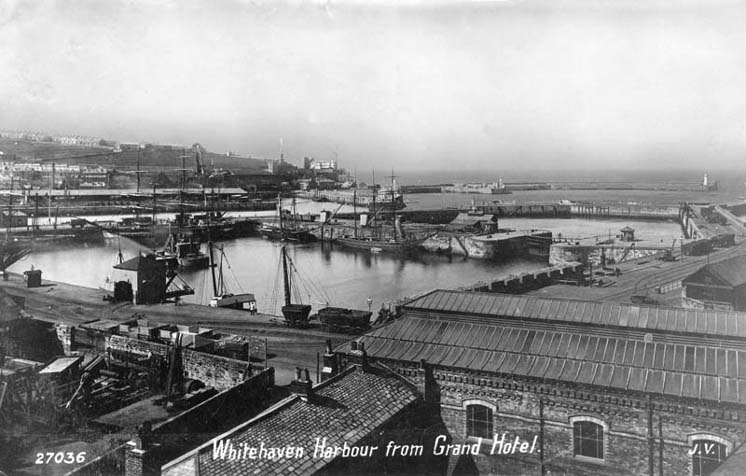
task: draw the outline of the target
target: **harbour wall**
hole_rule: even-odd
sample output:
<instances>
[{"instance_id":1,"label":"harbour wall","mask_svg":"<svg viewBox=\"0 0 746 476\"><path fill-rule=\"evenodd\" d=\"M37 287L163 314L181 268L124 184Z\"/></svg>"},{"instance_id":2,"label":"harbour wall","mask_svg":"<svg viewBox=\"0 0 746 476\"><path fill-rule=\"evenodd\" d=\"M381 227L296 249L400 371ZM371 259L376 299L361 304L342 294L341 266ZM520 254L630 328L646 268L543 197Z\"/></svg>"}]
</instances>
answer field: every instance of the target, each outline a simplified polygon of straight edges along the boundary
<instances>
[{"instance_id":1,"label":"harbour wall","mask_svg":"<svg viewBox=\"0 0 746 476\"><path fill-rule=\"evenodd\" d=\"M565 263L571 262L590 263L594 265L601 265L603 255L608 265L619 263L632 261L644 258L650 258L664 255L672 247L668 246L633 246L633 242L626 246L617 242L618 243L612 244L578 245L559 243L551 244L549 255L549 264L553 266L559 266Z\"/></svg>"},{"instance_id":2,"label":"harbour wall","mask_svg":"<svg viewBox=\"0 0 746 476\"><path fill-rule=\"evenodd\" d=\"M590 202L578 202L570 205L571 214L576 217L589 218L623 218L639 220L673 220L678 219L680 215L680 211L678 207L656 207L634 206L628 206L597 204Z\"/></svg>"},{"instance_id":3,"label":"harbour wall","mask_svg":"<svg viewBox=\"0 0 746 476\"><path fill-rule=\"evenodd\" d=\"M583 275L584 267L580 262L571 262L545 268L536 271L524 273L509 276L492 281L482 281L458 288L461 291L468 291L498 293L509 294L520 294L555 284L566 284L581 285L584 279Z\"/></svg>"},{"instance_id":4,"label":"harbour wall","mask_svg":"<svg viewBox=\"0 0 746 476\"><path fill-rule=\"evenodd\" d=\"M546 259L549 255L549 244L553 238L551 232L533 232L516 233L511 236L499 234L485 235L479 235L451 232L441 232L429 237L422 243L422 247L429 252L461 256L478 259L498 259L511 256L526 256Z\"/></svg>"}]
</instances>

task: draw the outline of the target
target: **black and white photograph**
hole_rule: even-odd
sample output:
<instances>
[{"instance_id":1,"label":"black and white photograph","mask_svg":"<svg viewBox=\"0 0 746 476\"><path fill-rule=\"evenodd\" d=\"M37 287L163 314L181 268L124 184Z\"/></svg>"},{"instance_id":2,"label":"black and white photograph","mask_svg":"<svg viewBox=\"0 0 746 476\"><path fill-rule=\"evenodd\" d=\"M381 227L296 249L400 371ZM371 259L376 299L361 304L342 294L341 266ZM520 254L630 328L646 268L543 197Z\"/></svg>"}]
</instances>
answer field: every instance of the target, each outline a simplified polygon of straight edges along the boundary
<instances>
[{"instance_id":1,"label":"black and white photograph","mask_svg":"<svg viewBox=\"0 0 746 476\"><path fill-rule=\"evenodd\" d=\"M746 2L728 0L0 0L0 476L741 476L746 475Z\"/></svg>"}]
</instances>

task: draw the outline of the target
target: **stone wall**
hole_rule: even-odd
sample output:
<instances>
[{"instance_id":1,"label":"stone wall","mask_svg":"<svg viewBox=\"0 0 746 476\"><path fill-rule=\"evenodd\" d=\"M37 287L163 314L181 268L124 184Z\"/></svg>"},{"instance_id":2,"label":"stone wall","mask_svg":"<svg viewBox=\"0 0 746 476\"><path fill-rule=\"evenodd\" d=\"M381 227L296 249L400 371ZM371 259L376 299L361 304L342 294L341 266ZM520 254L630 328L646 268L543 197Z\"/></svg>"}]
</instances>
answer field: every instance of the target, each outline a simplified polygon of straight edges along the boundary
<instances>
[{"instance_id":1,"label":"stone wall","mask_svg":"<svg viewBox=\"0 0 746 476\"><path fill-rule=\"evenodd\" d=\"M206 386L211 386L220 391L230 388L242 382L247 375L248 367L247 362L183 348L182 355L182 360L186 377L202 381ZM163 362L167 362L171 347L169 345L122 336L109 334L105 332L82 328L74 328L72 335L72 340L75 344L75 350L89 350L104 355L113 350L129 353L134 357L142 358L151 355L160 357Z\"/></svg>"},{"instance_id":2,"label":"stone wall","mask_svg":"<svg viewBox=\"0 0 746 476\"><path fill-rule=\"evenodd\" d=\"M602 249L607 259L607 266L613 266L613 263L632 261L637 259L654 257L663 254L665 250L671 248L666 246L650 248L640 247L640 248L625 246L618 243L615 245L573 245L561 243L550 245L549 265L556 266L569 262L577 261L586 264L590 261L595 266L600 266Z\"/></svg>"}]
</instances>

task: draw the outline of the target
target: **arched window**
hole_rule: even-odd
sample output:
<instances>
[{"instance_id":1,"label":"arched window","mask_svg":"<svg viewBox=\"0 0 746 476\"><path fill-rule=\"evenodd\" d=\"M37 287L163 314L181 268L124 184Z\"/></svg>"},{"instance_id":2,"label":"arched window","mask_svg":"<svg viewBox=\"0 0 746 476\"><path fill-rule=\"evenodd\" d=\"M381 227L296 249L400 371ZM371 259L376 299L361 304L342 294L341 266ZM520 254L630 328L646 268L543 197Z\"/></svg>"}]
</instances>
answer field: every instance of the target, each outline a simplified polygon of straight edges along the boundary
<instances>
[{"instance_id":1,"label":"arched window","mask_svg":"<svg viewBox=\"0 0 746 476\"><path fill-rule=\"evenodd\" d=\"M576 456L601 460L604 458L604 451L605 435L608 429L607 425L602 421L598 419L590 417L572 417L571 421L573 428L573 454Z\"/></svg>"},{"instance_id":2,"label":"arched window","mask_svg":"<svg viewBox=\"0 0 746 476\"><path fill-rule=\"evenodd\" d=\"M690 447L689 452L692 458L692 472L693 476L708 476L725 460L727 455L732 447L731 443L724 439L713 435L701 434L689 436Z\"/></svg>"},{"instance_id":3,"label":"arched window","mask_svg":"<svg viewBox=\"0 0 746 476\"><path fill-rule=\"evenodd\" d=\"M466 414L466 431L467 437L479 437L491 440L494 436L494 431L493 418L494 406L478 401L470 401L465 402Z\"/></svg>"}]
</instances>

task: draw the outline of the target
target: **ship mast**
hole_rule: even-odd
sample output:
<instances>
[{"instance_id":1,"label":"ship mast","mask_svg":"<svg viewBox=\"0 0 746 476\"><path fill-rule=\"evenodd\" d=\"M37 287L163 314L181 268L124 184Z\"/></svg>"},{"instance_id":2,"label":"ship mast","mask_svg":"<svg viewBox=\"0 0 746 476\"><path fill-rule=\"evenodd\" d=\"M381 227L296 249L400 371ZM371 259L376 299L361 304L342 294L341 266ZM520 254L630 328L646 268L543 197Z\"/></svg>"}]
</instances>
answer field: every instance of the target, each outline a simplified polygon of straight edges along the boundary
<instances>
[{"instance_id":1,"label":"ship mast","mask_svg":"<svg viewBox=\"0 0 746 476\"><path fill-rule=\"evenodd\" d=\"M354 237L357 238L357 210L356 206L357 198L356 196L357 184L355 184L355 188L353 190L353 206L354 210L353 214L354 226Z\"/></svg>"},{"instance_id":2,"label":"ship mast","mask_svg":"<svg viewBox=\"0 0 746 476\"><path fill-rule=\"evenodd\" d=\"M285 235L283 221L282 213L281 198L281 192L278 192L277 206L278 212L279 221L280 235L281 240L285 240Z\"/></svg>"},{"instance_id":3,"label":"ship mast","mask_svg":"<svg viewBox=\"0 0 746 476\"><path fill-rule=\"evenodd\" d=\"M391 201L393 224L394 240L398 241L399 239L396 220L397 220L395 198L395 184L394 179L396 178L392 167L391 177L390 175L391 181Z\"/></svg>"},{"instance_id":4,"label":"ship mast","mask_svg":"<svg viewBox=\"0 0 746 476\"><path fill-rule=\"evenodd\" d=\"M377 223L376 216L377 212L376 207L376 196L377 192L375 180L375 170L373 169L372 175L373 183L372 210L370 210L372 214L372 220L376 220L376 224L374 228L374 239L379 239L379 234L377 230Z\"/></svg>"},{"instance_id":5,"label":"ship mast","mask_svg":"<svg viewBox=\"0 0 746 476\"><path fill-rule=\"evenodd\" d=\"M215 266L213 252L213 243L210 239L208 242L209 258L211 274L213 289L213 293L214 297L219 297L218 288L217 283L216 285ZM221 260L221 266L222 264L222 258ZM222 273L222 268L221 271Z\"/></svg>"},{"instance_id":6,"label":"ship mast","mask_svg":"<svg viewBox=\"0 0 746 476\"><path fill-rule=\"evenodd\" d=\"M13 195L14 177L12 171L11 173L10 191L8 197L8 212L7 223L6 242L10 242L12 221L13 203Z\"/></svg>"},{"instance_id":7,"label":"ship mast","mask_svg":"<svg viewBox=\"0 0 746 476\"><path fill-rule=\"evenodd\" d=\"M284 288L285 301L285 305L288 306L291 304L290 287L290 279L288 271L286 249L286 245L282 245L281 250L281 256L283 268Z\"/></svg>"}]
</instances>

